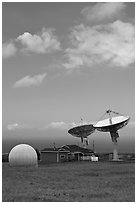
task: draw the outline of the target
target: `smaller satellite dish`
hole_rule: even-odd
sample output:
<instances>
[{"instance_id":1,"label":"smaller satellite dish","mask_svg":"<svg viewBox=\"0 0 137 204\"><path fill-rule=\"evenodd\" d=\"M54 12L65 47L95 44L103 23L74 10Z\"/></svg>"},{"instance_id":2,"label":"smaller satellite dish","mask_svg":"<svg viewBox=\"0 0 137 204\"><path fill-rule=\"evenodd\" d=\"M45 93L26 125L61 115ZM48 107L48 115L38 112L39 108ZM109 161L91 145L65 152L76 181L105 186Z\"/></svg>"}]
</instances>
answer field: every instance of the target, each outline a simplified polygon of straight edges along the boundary
<instances>
[{"instance_id":1,"label":"smaller satellite dish","mask_svg":"<svg viewBox=\"0 0 137 204\"><path fill-rule=\"evenodd\" d=\"M72 135L72 136L79 137L87 137L88 136L95 131L95 127L94 129L93 125L89 124L90 125L83 125L75 127L69 130L68 133Z\"/></svg>"},{"instance_id":2,"label":"smaller satellite dish","mask_svg":"<svg viewBox=\"0 0 137 204\"><path fill-rule=\"evenodd\" d=\"M84 147L86 146L84 145L88 145L88 141L87 137L95 131L95 129L92 124L84 124L86 125L82 125L75 127L74 127L69 130L68 129L68 133L75 137L79 137L81 138L81 142L82 142Z\"/></svg>"}]
</instances>

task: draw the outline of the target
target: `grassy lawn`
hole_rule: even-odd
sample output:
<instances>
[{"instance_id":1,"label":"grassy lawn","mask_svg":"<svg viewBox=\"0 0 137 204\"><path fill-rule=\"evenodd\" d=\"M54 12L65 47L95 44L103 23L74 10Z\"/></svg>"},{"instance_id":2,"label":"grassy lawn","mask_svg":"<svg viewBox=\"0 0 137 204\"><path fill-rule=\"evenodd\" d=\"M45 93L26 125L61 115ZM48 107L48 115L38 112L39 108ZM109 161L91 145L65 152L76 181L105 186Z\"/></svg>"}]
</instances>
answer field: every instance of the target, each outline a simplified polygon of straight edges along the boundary
<instances>
[{"instance_id":1,"label":"grassy lawn","mask_svg":"<svg viewBox=\"0 0 137 204\"><path fill-rule=\"evenodd\" d=\"M66 201L73 202L97 202L135 202L135 163L113 162L90 162L84 161L82 162L71 162L59 164L49 164L41 165L37 168L27 167L9 167L8 163L3 163L2 178L2 201L5 202L68 202Z\"/></svg>"}]
</instances>

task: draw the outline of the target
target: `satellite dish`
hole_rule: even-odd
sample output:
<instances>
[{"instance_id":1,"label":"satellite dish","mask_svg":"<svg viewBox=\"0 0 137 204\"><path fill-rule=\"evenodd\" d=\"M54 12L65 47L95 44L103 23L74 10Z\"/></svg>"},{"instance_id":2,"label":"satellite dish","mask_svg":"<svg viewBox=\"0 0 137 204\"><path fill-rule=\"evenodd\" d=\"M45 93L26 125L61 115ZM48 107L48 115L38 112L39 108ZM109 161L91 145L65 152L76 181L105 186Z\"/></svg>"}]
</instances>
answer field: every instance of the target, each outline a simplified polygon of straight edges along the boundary
<instances>
[{"instance_id":1,"label":"satellite dish","mask_svg":"<svg viewBox=\"0 0 137 204\"><path fill-rule=\"evenodd\" d=\"M112 117L111 114L112 113L119 115L120 115L120 114L111 110L107 110L105 114L108 114L108 118L97 122L97 123L93 125L95 129L96 128L99 131L106 132L110 132L111 138L114 145L113 154L113 160L118 160L117 145L117 138L119 137L118 130L122 128L127 125L130 119L130 117L128 116L118 116Z\"/></svg>"},{"instance_id":2,"label":"satellite dish","mask_svg":"<svg viewBox=\"0 0 137 204\"><path fill-rule=\"evenodd\" d=\"M101 131L106 132L113 130L113 129L118 130L128 124L129 119L128 115L127 117L123 116L120 116L116 117L112 117L110 122L110 119L107 119L100 121L95 125L94 126L97 130Z\"/></svg>"},{"instance_id":3,"label":"satellite dish","mask_svg":"<svg viewBox=\"0 0 137 204\"><path fill-rule=\"evenodd\" d=\"M86 147L89 143L88 139L87 137L95 131L95 129L92 124L86 124L84 125L79 125L81 126L74 127L69 130L68 129L68 133L75 137L80 137L81 139L81 141L84 147Z\"/></svg>"}]
</instances>

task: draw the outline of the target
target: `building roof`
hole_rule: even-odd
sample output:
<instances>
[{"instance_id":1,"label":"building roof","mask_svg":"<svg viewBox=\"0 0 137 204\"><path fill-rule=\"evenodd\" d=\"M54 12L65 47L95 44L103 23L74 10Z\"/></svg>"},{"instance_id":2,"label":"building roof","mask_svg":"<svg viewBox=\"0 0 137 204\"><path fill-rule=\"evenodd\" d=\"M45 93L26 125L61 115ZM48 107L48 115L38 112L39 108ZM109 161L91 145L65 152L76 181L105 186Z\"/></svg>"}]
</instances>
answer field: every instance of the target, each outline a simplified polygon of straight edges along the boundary
<instances>
[{"instance_id":1,"label":"building roof","mask_svg":"<svg viewBox=\"0 0 137 204\"><path fill-rule=\"evenodd\" d=\"M93 150L81 147L80 147L77 145L64 145L62 146L57 148L53 147L55 148L45 148L40 151L43 152L60 152L58 151L67 152L72 152L70 153L74 152L87 153L93 153Z\"/></svg>"},{"instance_id":2,"label":"building roof","mask_svg":"<svg viewBox=\"0 0 137 204\"><path fill-rule=\"evenodd\" d=\"M69 150L65 149L58 147L60 148L45 148L40 151L42 152L69 152Z\"/></svg>"},{"instance_id":3,"label":"building roof","mask_svg":"<svg viewBox=\"0 0 137 204\"><path fill-rule=\"evenodd\" d=\"M93 153L93 150L81 147L80 147L77 145L64 145L60 148L66 149L64 150L69 150L71 152L76 152L89 153Z\"/></svg>"}]
</instances>

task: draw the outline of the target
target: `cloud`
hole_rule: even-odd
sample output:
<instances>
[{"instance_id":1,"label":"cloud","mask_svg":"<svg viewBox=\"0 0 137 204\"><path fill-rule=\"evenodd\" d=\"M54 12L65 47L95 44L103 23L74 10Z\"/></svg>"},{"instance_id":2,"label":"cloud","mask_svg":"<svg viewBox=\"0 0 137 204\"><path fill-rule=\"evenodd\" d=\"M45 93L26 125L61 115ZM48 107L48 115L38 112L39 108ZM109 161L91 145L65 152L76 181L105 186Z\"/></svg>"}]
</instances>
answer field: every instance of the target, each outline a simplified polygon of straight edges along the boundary
<instances>
[{"instance_id":1,"label":"cloud","mask_svg":"<svg viewBox=\"0 0 137 204\"><path fill-rule=\"evenodd\" d=\"M13 123L15 124L9 124L7 127L8 130L12 130L13 131L19 129L17 130L22 129L30 128L30 126L26 125L20 125L17 123Z\"/></svg>"},{"instance_id":2,"label":"cloud","mask_svg":"<svg viewBox=\"0 0 137 204\"><path fill-rule=\"evenodd\" d=\"M124 11L126 7L126 4L121 2L107 2L105 3L97 3L93 6L89 6L84 8L81 12L84 17L89 21L94 21L98 22L96 21L102 22L104 20L110 19L108 20L114 19L116 20L120 16L125 13L124 12Z\"/></svg>"},{"instance_id":3,"label":"cloud","mask_svg":"<svg viewBox=\"0 0 137 204\"><path fill-rule=\"evenodd\" d=\"M41 30L42 31L32 35L32 34L28 32L26 32L14 39L10 40L10 42L7 42L3 43L2 54L3 58L7 58L15 56L16 53L18 49L18 51L22 51L26 53L33 53L42 54L51 53L52 51L61 50L60 42L59 41L56 35L54 35L54 29L50 28L44 28Z\"/></svg>"},{"instance_id":4,"label":"cloud","mask_svg":"<svg viewBox=\"0 0 137 204\"><path fill-rule=\"evenodd\" d=\"M47 127L48 128L50 128L57 129L55 128L60 129L67 129L67 124L63 122L51 122Z\"/></svg>"},{"instance_id":5,"label":"cloud","mask_svg":"<svg viewBox=\"0 0 137 204\"><path fill-rule=\"evenodd\" d=\"M37 86L39 86L43 81L47 74L45 73L43 74L36 75L32 77L28 76L26 76L23 78L15 82L17 83L14 84L14 88L21 87Z\"/></svg>"},{"instance_id":6,"label":"cloud","mask_svg":"<svg viewBox=\"0 0 137 204\"><path fill-rule=\"evenodd\" d=\"M17 52L17 48L15 46L13 42L8 42L10 43L3 43L2 48L2 57L4 58L8 58L14 56L15 56L16 52Z\"/></svg>"},{"instance_id":7,"label":"cloud","mask_svg":"<svg viewBox=\"0 0 137 204\"><path fill-rule=\"evenodd\" d=\"M48 53L54 50L60 50L60 43L57 38L53 33L53 29L47 29L43 28L41 32L37 34L32 35L31 33L27 32L26 32L18 37L17 40L19 42L24 46L23 51L31 52L41 54L39 53L45 54L43 53Z\"/></svg>"},{"instance_id":8,"label":"cloud","mask_svg":"<svg viewBox=\"0 0 137 204\"><path fill-rule=\"evenodd\" d=\"M65 56L68 61L64 64L65 68L70 69L78 68L82 66L86 66L91 67L96 64L105 63L107 63L112 66L126 67L131 64L134 63L135 53L135 38L134 40L135 30L134 26L130 23L126 23L118 20L112 23L107 24L103 25L96 25L91 27L87 26L85 26L82 24L78 26L75 26L72 31L70 36L72 43L72 47L65 50Z\"/></svg>"},{"instance_id":9,"label":"cloud","mask_svg":"<svg viewBox=\"0 0 137 204\"><path fill-rule=\"evenodd\" d=\"M67 130L72 127L76 126L76 123L72 122L73 123L67 123L60 121L62 122L52 122L45 127L44 129L58 129Z\"/></svg>"},{"instance_id":10,"label":"cloud","mask_svg":"<svg viewBox=\"0 0 137 204\"><path fill-rule=\"evenodd\" d=\"M72 122L70 123L66 123L62 121L60 122L52 122L45 127L43 128L46 129L54 129L69 130L71 128L81 125L87 124L91 124L86 122L87 121L82 121L82 124L81 122L79 123Z\"/></svg>"}]
</instances>

